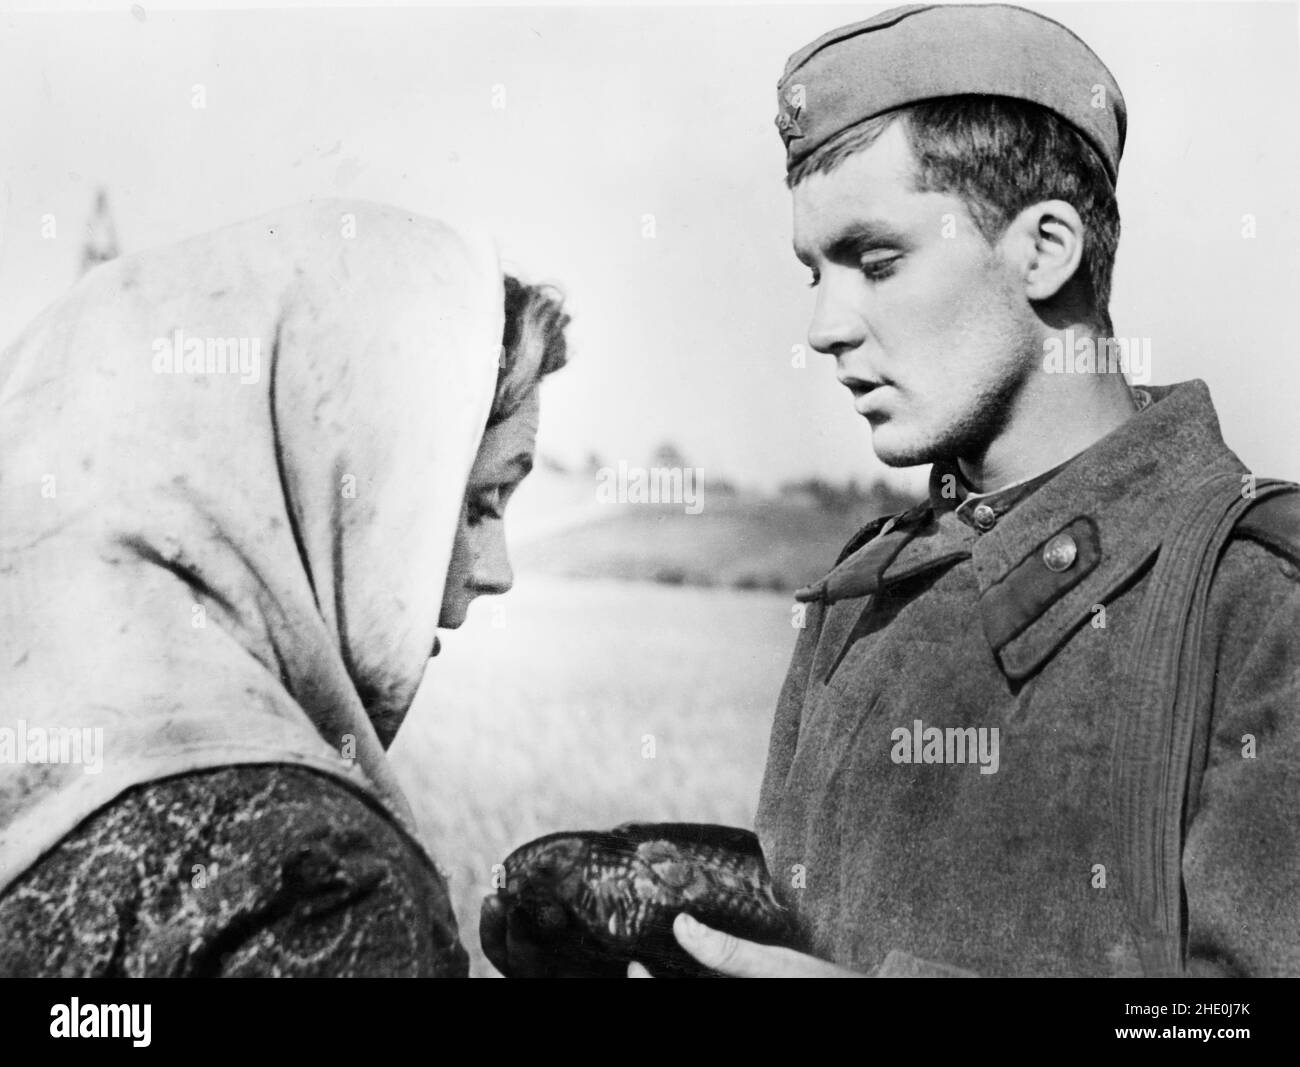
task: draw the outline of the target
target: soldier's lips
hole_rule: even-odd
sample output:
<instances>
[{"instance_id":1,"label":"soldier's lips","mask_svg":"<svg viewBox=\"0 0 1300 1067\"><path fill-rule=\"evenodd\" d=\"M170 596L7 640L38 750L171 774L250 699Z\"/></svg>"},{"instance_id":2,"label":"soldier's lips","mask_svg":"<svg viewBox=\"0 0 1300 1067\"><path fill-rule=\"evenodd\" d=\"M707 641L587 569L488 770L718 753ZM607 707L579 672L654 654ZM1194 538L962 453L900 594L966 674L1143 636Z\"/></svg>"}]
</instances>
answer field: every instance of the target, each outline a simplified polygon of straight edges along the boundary
<instances>
[{"instance_id":1,"label":"soldier's lips","mask_svg":"<svg viewBox=\"0 0 1300 1067\"><path fill-rule=\"evenodd\" d=\"M886 384L879 384L861 389L853 389L855 410L863 416L873 412L878 412L892 387Z\"/></svg>"},{"instance_id":2,"label":"soldier's lips","mask_svg":"<svg viewBox=\"0 0 1300 1067\"><path fill-rule=\"evenodd\" d=\"M890 385L887 381L879 379L866 379L853 375L838 375L836 379L854 395L855 402Z\"/></svg>"}]
</instances>

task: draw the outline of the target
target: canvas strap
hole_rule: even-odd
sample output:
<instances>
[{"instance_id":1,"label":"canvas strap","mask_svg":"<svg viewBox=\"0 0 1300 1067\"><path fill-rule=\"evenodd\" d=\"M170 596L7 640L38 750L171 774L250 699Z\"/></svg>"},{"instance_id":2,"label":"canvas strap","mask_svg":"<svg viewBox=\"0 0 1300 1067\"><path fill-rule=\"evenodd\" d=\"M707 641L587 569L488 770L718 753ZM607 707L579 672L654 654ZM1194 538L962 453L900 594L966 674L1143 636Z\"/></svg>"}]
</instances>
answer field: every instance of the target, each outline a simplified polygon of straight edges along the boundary
<instances>
[{"instance_id":1,"label":"canvas strap","mask_svg":"<svg viewBox=\"0 0 1300 1067\"><path fill-rule=\"evenodd\" d=\"M1117 720L1112 769L1113 827L1121 877L1144 973L1148 977L1184 975L1187 949L1182 857L1193 747L1198 731L1207 728L1211 710L1213 665L1201 653L1210 586L1217 561L1239 520L1253 507L1299 488L1289 483L1259 480L1252 496L1244 494L1241 474L1233 473L1213 477L1188 493L1182 517L1162 544L1150 580L1127 678L1127 692ZM1195 797L1200 782L1194 782L1189 793Z\"/></svg>"}]
</instances>

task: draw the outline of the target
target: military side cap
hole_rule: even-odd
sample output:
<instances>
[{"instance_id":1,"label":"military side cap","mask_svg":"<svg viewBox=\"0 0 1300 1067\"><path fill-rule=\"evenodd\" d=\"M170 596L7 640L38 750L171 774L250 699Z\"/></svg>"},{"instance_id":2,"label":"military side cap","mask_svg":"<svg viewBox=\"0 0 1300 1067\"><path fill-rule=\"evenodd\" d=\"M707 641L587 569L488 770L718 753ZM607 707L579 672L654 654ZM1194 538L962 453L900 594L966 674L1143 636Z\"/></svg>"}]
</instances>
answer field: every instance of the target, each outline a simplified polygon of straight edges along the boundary
<instances>
[{"instance_id":1,"label":"military side cap","mask_svg":"<svg viewBox=\"0 0 1300 1067\"><path fill-rule=\"evenodd\" d=\"M1003 5L914 5L894 9L823 35L790 58L778 86L778 127L787 150L787 170L796 166L837 134L865 120L919 101L961 95L997 95L1031 102L1051 110L1076 128L1099 155L1114 185L1126 134L1126 107L1117 82L1102 62L1078 36L1054 20L1018 7Z\"/></svg>"}]
</instances>

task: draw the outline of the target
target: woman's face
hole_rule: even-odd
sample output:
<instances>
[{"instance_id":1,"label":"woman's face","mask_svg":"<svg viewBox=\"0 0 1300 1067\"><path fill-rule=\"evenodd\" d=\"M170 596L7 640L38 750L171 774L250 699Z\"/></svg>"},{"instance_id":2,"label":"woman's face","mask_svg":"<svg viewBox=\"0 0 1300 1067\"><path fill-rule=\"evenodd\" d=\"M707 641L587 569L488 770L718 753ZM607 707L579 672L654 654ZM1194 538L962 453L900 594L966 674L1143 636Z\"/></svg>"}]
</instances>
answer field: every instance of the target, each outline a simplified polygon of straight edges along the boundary
<instances>
[{"instance_id":1,"label":"woman's face","mask_svg":"<svg viewBox=\"0 0 1300 1067\"><path fill-rule=\"evenodd\" d=\"M463 624L470 602L479 595L504 593L512 587L513 575L508 559L503 524L504 508L514 490L532 468L539 412L538 393L535 387L515 413L485 432L468 481L443 596L439 626L453 630Z\"/></svg>"}]
</instances>

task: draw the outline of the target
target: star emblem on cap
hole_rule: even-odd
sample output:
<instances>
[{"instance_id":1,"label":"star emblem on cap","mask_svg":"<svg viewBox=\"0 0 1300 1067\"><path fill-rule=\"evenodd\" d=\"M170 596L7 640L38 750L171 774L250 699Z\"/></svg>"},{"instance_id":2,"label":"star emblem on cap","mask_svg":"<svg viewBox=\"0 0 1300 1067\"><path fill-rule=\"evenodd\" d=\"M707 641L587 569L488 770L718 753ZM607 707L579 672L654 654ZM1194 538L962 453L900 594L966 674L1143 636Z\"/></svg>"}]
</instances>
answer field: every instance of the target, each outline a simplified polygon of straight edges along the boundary
<instances>
[{"instance_id":1,"label":"star emblem on cap","mask_svg":"<svg viewBox=\"0 0 1300 1067\"><path fill-rule=\"evenodd\" d=\"M803 132L797 121L804 109L806 102L806 94L805 85L795 84L787 91L779 95L779 112L775 122L782 138L788 144L790 140L803 136Z\"/></svg>"}]
</instances>

